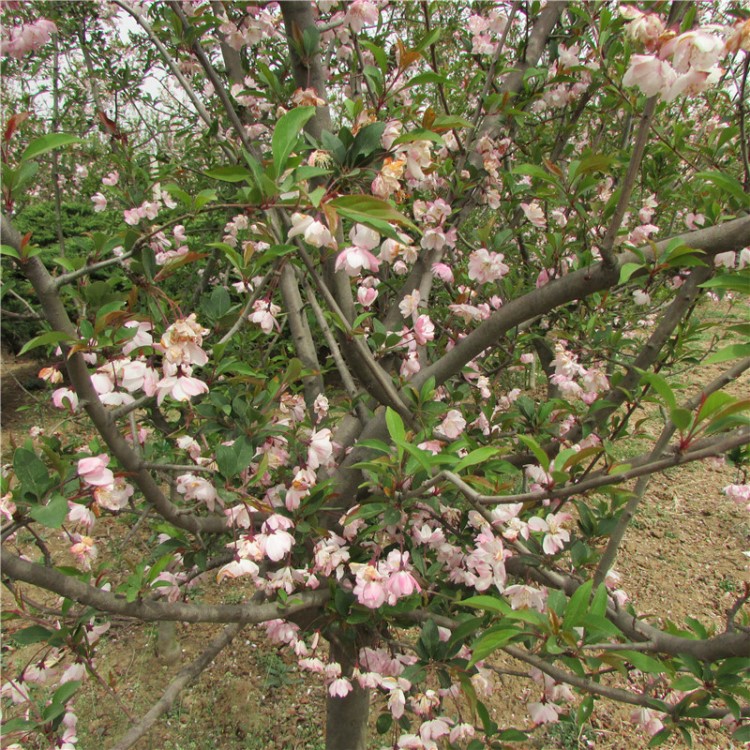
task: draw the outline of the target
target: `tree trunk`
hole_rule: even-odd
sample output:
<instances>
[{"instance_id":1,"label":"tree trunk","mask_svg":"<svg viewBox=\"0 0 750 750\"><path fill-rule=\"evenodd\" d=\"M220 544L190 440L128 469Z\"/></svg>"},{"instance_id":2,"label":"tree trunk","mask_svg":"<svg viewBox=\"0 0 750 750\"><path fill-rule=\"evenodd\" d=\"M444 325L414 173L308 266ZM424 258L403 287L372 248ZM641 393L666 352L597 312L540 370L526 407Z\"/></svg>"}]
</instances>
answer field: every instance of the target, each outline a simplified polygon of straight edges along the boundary
<instances>
[{"instance_id":1,"label":"tree trunk","mask_svg":"<svg viewBox=\"0 0 750 750\"><path fill-rule=\"evenodd\" d=\"M353 681L353 691L343 698L334 698L327 694L326 729L326 750L367 750L367 727L369 711L369 690L361 688L357 682ZM331 659L341 664L343 676L350 677L357 658L357 646L353 639L339 639L338 634L330 640L330 653Z\"/></svg>"}]
</instances>

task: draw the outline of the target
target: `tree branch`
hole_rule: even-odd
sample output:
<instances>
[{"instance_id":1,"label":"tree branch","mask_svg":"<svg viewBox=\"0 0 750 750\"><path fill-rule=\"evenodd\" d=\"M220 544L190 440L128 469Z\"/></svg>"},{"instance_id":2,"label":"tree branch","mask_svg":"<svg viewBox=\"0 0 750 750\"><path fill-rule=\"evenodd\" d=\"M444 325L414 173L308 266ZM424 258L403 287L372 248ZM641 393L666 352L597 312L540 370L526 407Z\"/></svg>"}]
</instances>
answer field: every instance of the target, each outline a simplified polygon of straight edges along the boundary
<instances>
[{"instance_id":1,"label":"tree branch","mask_svg":"<svg viewBox=\"0 0 750 750\"><path fill-rule=\"evenodd\" d=\"M113 594L47 567L27 561L3 549L0 553L0 564L5 575L13 579L34 585L101 611L144 621L175 621L195 623L203 622L255 624L278 618L287 618L296 613L322 606L331 597L328 589L290 595L287 607L280 603L225 605L171 603L141 599L129 602L121 595Z\"/></svg>"},{"instance_id":2,"label":"tree branch","mask_svg":"<svg viewBox=\"0 0 750 750\"><path fill-rule=\"evenodd\" d=\"M242 631L244 624L234 623L229 625L216 637L212 640L207 649L196 658L193 662L182 669L169 684L160 698L136 725L131 727L129 731L112 746L110 750L127 750L149 731L161 715L169 711L182 690L196 680L200 675L215 659L218 655Z\"/></svg>"}]
</instances>

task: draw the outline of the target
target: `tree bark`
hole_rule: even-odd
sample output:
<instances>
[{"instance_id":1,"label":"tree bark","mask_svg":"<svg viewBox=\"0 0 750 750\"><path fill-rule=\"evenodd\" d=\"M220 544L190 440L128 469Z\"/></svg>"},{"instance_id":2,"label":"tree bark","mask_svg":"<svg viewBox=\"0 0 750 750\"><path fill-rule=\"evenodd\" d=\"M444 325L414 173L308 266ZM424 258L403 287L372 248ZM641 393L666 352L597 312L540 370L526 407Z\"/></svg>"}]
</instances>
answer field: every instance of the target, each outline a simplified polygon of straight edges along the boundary
<instances>
[{"instance_id":1,"label":"tree bark","mask_svg":"<svg viewBox=\"0 0 750 750\"><path fill-rule=\"evenodd\" d=\"M352 683L354 688L345 698L333 697L327 694L326 719L326 750L367 750L367 728L369 712L369 690L361 688L355 679ZM330 651L331 659L341 664L343 676L350 676L357 660L357 647L354 640L343 640L335 637L330 640Z\"/></svg>"}]
</instances>

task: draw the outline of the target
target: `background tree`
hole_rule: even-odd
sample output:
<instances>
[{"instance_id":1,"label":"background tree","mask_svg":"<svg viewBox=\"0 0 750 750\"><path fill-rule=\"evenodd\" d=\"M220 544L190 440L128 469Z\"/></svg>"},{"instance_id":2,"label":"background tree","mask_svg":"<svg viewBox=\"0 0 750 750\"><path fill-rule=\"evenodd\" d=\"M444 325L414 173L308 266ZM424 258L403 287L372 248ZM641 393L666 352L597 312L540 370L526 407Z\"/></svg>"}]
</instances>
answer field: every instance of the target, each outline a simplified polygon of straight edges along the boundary
<instances>
[{"instance_id":1,"label":"background tree","mask_svg":"<svg viewBox=\"0 0 750 750\"><path fill-rule=\"evenodd\" d=\"M37 437L16 448L3 487L3 576L19 600L17 616L36 618L15 640L77 655L53 692L31 689L29 670L9 679L3 690L28 712L5 725L6 734L75 743L73 698L111 614L151 621L223 623L225 628L116 747L130 747L245 624L265 623L270 643L285 643L328 687L328 748L366 748L369 705L379 695L381 744L397 747L499 747L519 736L495 725L482 701L492 674L485 660L500 649L534 670L541 696L528 708L533 725L589 716L598 695L630 703L656 742L710 718L726 718L739 742L748 737L748 595L737 596L722 633L648 622L616 587L612 566L651 476L681 464L726 454L740 466L746 458L748 403L722 391L750 366L750 348L721 336L749 334L744 322L716 334L716 351L707 361L697 348L702 295L746 295L750 230L745 103L750 23L739 5L652 4L647 11L604 3L285 3L161 2L146 7L115 3L14 4L3 42L5 92L3 250L9 269L2 290L48 325L21 350L59 347L59 360L40 374L55 383L54 405L90 419L91 432ZM111 515L128 539L141 539L149 557L133 570L112 571L96 519ZM258 593L244 603L211 605L190 594L191 582L207 574L251 580ZM63 612L50 627L25 603L20 582L64 596ZM723 361L728 370L695 393L669 374ZM610 670L659 676L641 693L609 685L601 675ZM646 404L661 433L637 449L634 420ZM75 197L104 221L69 228L64 207ZM37 219L39 197L54 206L55 235ZM750 503L747 483L727 486L730 498ZM547 393L529 385L526 368L543 373Z\"/></svg>"}]
</instances>

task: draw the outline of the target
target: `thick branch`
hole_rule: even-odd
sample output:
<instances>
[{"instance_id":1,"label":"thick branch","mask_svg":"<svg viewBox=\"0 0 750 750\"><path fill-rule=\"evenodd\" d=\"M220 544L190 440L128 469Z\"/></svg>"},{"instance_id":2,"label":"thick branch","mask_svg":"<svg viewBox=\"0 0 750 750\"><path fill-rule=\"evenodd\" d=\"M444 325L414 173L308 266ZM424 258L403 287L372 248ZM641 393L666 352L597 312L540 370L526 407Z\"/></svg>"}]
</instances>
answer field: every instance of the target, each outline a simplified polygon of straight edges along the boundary
<instances>
[{"instance_id":1,"label":"thick branch","mask_svg":"<svg viewBox=\"0 0 750 750\"><path fill-rule=\"evenodd\" d=\"M328 75L322 65L319 48L309 57L301 57L301 41L304 30L316 28L310 0L285 0L280 5L287 36L295 82L299 88L313 88L322 99L327 101L326 81ZM304 129L318 141L324 131L332 131L330 112L327 104L316 109L316 115L307 122Z\"/></svg>"},{"instance_id":2,"label":"thick branch","mask_svg":"<svg viewBox=\"0 0 750 750\"><path fill-rule=\"evenodd\" d=\"M322 606L329 599L330 593L327 589L291 595L287 607L277 603L226 605L171 603L141 599L129 603L124 597L84 583L77 579L41 565L26 561L2 548L0 562L4 575L16 580L31 584L104 612L145 621L175 621L196 623L201 622L255 624L278 618L287 618L296 613Z\"/></svg>"}]
</instances>

